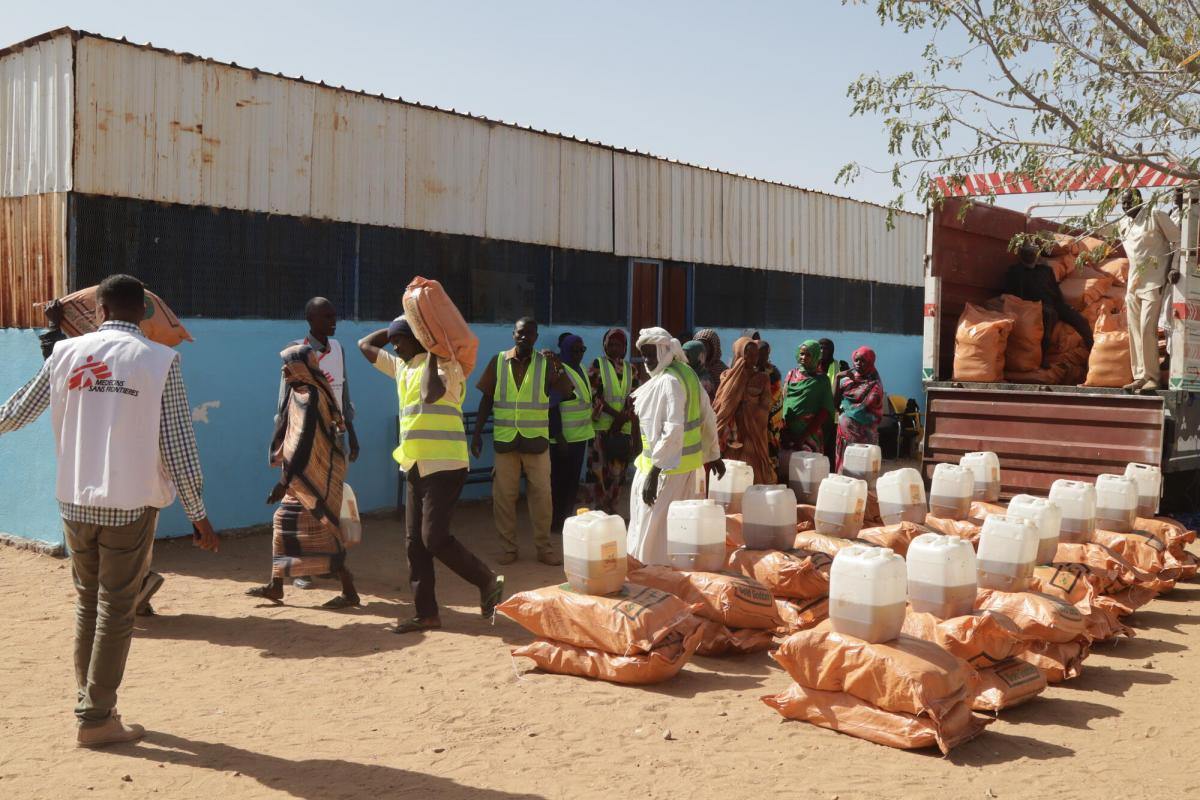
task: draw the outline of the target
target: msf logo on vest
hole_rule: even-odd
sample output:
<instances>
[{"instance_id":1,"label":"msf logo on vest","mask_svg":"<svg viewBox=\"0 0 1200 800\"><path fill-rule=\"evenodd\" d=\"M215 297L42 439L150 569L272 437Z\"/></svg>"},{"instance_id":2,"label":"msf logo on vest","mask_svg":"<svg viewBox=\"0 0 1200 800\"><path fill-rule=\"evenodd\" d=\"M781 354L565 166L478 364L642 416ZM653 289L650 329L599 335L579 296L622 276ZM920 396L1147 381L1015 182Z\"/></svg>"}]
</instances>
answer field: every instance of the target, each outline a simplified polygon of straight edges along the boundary
<instances>
[{"instance_id":1,"label":"msf logo on vest","mask_svg":"<svg viewBox=\"0 0 1200 800\"><path fill-rule=\"evenodd\" d=\"M135 397L139 394L139 390L128 388L124 380L114 379L111 369L102 361L96 361L93 356L88 356L86 362L72 370L67 385L68 390L124 394Z\"/></svg>"}]
</instances>

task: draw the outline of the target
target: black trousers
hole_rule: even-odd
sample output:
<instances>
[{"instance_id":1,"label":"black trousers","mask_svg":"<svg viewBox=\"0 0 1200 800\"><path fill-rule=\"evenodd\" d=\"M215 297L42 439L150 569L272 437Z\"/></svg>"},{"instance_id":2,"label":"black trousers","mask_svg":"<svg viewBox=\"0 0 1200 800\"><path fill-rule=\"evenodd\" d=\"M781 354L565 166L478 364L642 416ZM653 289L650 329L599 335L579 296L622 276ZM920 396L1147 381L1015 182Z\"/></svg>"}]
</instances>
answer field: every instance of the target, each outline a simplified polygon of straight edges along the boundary
<instances>
[{"instance_id":1,"label":"black trousers","mask_svg":"<svg viewBox=\"0 0 1200 800\"><path fill-rule=\"evenodd\" d=\"M407 552L416 616L422 619L439 616L436 597L434 558L439 560L461 578L480 589L489 587L496 576L486 565L451 534L450 525L453 508L459 498L467 476L467 469L439 472L423 477L415 466L407 475L406 510Z\"/></svg>"},{"instance_id":2,"label":"black trousers","mask_svg":"<svg viewBox=\"0 0 1200 800\"><path fill-rule=\"evenodd\" d=\"M567 444L564 451L560 451L561 445L551 445L551 488L553 508L552 523L552 530L560 532L566 518L574 513L581 473L586 453L588 441Z\"/></svg>"}]
</instances>

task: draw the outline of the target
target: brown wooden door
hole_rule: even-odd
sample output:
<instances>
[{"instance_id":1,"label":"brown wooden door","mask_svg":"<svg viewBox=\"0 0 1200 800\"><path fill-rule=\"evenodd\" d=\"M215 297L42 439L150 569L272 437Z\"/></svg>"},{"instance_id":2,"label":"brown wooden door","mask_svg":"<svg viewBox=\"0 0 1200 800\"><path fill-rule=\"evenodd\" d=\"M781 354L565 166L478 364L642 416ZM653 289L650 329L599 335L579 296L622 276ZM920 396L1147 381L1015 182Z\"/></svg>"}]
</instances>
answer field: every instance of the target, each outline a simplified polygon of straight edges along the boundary
<instances>
[{"instance_id":1,"label":"brown wooden door","mask_svg":"<svg viewBox=\"0 0 1200 800\"><path fill-rule=\"evenodd\" d=\"M656 262L635 261L632 264L632 291L630 317L631 334L630 343L636 342L640 329L658 326L658 276L660 265Z\"/></svg>"},{"instance_id":2,"label":"brown wooden door","mask_svg":"<svg viewBox=\"0 0 1200 800\"><path fill-rule=\"evenodd\" d=\"M676 337L684 337L688 323L687 307L688 303L688 281L687 266L682 264L664 264L661 273L661 283L659 325Z\"/></svg>"}]
</instances>

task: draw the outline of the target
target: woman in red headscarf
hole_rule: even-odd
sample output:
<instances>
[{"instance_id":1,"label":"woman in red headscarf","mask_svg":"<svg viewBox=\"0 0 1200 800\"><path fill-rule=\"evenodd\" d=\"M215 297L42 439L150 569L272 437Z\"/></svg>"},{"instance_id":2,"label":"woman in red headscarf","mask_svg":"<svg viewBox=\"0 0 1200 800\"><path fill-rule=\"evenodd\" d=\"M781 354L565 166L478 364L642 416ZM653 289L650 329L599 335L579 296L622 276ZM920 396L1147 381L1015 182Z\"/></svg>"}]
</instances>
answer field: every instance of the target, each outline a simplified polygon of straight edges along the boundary
<instances>
[{"instance_id":1,"label":"woman in red headscarf","mask_svg":"<svg viewBox=\"0 0 1200 800\"><path fill-rule=\"evenodd\" d=\"M840 407L836 445L836 470L840 472L846 446L852 444L878 444L878 426L884 414L885 396L880 378L875 366L876 354L869 347L861 347L853 353L853 365L851 369L838 375L834 402Z\"/></svg>"}]
</instances>

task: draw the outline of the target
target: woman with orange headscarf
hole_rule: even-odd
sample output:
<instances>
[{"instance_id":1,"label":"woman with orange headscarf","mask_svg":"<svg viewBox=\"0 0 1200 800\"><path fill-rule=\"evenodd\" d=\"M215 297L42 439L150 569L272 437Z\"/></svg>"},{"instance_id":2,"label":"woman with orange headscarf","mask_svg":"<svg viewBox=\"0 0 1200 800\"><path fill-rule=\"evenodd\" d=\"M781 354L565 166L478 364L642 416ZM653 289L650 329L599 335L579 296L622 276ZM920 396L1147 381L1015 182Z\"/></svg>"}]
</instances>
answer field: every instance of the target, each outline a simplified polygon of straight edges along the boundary
<instances>
[{"instance_id":1,"label":"woman with orange headscarf","mask_svg":"<svg viewBox=\"0 0 1200 800\"><path fill-rule=\"evenodd\" d=\"M755 482L761 484L775 484L775 474L770 457L768 424L772 400L769 375L758 370L759 343L748 337L741 337L734 344L735 359L733 365L723 373L714 404L722 457L743 461L754 469Z\"/></svg>"}]
</instances>

